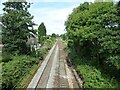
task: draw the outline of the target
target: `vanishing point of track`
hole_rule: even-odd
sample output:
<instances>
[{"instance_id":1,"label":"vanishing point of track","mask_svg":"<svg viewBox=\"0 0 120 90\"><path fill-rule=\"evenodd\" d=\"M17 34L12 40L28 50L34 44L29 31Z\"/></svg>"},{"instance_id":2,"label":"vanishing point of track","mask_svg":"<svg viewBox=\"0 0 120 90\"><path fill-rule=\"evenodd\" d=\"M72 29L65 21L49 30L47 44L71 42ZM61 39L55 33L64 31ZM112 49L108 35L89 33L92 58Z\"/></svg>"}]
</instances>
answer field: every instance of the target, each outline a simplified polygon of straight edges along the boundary
<instances>
[{"instance_id":1,"label":"vanishing point of track","mask_svg":"<svg viewBox=\"0 0 120 90\"><path fill-rule=\"evenodd\" d=\"M67 59L66 61L67 56L66 52L64 50L64 46L63 42L59 39L56 43L52 48L49 54L38 70L36 74L33 78L28 87L29 88L33 88L37 89L44 88L81 88L80 82L82 85L82 81L78 80L78 76L77 78L73 71L72 66L68 66Z\"/></svg>"}]
</instances>

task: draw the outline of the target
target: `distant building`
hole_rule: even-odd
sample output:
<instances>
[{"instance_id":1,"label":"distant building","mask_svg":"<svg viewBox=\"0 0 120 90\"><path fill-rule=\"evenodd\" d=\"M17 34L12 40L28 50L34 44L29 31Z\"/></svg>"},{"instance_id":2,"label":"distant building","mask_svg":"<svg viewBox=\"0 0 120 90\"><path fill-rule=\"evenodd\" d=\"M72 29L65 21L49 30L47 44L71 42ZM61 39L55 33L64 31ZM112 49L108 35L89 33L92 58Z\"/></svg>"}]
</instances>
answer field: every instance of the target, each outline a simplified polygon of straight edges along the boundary
<instances>
[{"instance_id":1,"label":"distant building","mask_svg":"<svg viewBox=\"0 0 120 90\"><path fill-rule=\"evenodd\" d=\"M37 39L33 37L30 37L27 42L26 44L29 45L36 45L37 43Z\"/></svg>"},{"instance_id":2,"label":"distant building","mask_svg":"<svg viewBox=\"0 0 120 90\"><path fill-rule=\"evenodd\" d=\"M37 47L37 39L33 37L30 37L26 43L28 45L31 47L31 52L33 48L36 49Z\"/></svg>"}]
</instances>

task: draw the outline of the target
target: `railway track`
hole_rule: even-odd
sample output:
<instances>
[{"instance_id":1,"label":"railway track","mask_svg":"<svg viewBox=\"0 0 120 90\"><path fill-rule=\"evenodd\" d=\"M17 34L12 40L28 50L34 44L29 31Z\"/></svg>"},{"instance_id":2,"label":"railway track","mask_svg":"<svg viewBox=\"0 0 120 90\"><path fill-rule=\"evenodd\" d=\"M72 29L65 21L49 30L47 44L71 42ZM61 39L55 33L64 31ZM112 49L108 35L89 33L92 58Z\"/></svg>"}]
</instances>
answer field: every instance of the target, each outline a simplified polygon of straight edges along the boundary
<instances>
[{"instance_id":1,"label":"railway track","mask_svg":"<svg viewBox=\"0 0 120 90\"><path fill-rule=\"evenodd\" d=\"M28 86L27 89L31 88L33 89L48 88L81 88L80 84L78 83L82 83L78 81L75 74L74 73L72 69L72 67L68 66L66 59L67 55L64 50L64 46L61 40L58 40L54 46L53 46L48 55L43 62L40 67L37 71L35 75Z\"/></svg>"}]
</instances>

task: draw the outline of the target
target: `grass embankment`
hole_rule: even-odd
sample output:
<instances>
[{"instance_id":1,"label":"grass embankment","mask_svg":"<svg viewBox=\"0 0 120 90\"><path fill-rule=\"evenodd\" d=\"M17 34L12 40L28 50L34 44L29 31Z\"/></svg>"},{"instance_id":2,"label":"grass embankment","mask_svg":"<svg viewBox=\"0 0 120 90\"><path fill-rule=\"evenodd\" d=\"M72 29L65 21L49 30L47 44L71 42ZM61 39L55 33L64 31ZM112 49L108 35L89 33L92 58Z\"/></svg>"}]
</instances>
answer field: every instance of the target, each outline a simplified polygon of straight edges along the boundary
<instances>
[{"instance_id":1,"label":"grass embankment","mask_svg":"<svg viewBox=\"0 0 120 90\"><path fill-rule=\"evenodd\" d=\"M69 51L69 50L68 48L69 57L70 57L72 62L75 67L76 70L80 76L82 76L84 83L84 87L87 88L117 88L115 89L120 88L120 84L115 78L110 76L109 74L105 74L100 65L98 65L96 61L98 60L88 60L79 56L76 55L73 51Z\"/></svg>"},{"instance_id":2,"label":"grass embankment","mask_svg":"<svg viewBox=\"0 0 120 90\"><path fill-rule=\"evenodd\" d=\"M31 55L15 55L15 56L7 54L4 51L2 59L0 61L2 60L2 62L0 64L2 64L2 88L3 90L6 89L10 88L8 89L12 90L10 89L21 88L25 88L28 84L32 78L36 70L42 61L40 60L43 60L46 55L48 51L53 45L55 43L55 39L51 38L52 39L46 40L46 42L45 46L47 46L49 44L48 48L41 48L38 50L38 54L36 59L36 52L34 51L29 54Z\"/></svg>"},{"instance_id":3,"label":"grass embankment","mask_svg":"<svg viewBox=\"0 0 120 90\"><path fill-rule=\"evenodd\" d=\"M3 62L2 65L2 87L3 89L8 88L10 89L18 87L21 88L26 84L28 79L30 78L34 71L37 66L37 65L40 61L41 60L37 59L34 57L29 56L25 55L20 55L22 56L12 56L11 59L12 57L12 61L7 62ZM28 78L25 78L26 77Z\"/></svg>"},{"instance_id":4,"label":"grass embankment","mask_svg":"<svg viewBox=\"0 0 120 90\"><path fill-rule=\"evenodd\" d=\"M3 57L2 68L2 87L3 89L8 88L10 89L15 88L23 88L27 86L31 79L34 73L38 66L38 63L41 63L41 60L39 59L43 59L45 55L47 52L48 51L44 48L41 48L39 51L39 58L34 57L29 55L23 55L17 56L19 55L13 56L9 56L8 54L5 58L5 60ZM8 60L9 59L11 60Z\"/></svg>"}]
</instances>

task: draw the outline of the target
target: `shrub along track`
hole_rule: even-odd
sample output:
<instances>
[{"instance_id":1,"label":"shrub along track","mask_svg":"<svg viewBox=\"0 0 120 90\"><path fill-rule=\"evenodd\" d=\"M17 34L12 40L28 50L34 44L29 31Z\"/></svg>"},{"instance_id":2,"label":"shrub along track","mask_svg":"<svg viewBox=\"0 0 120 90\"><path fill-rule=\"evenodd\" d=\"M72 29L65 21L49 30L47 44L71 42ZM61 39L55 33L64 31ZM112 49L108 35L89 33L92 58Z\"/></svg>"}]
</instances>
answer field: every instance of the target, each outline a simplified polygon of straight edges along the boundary
<instances>
[{"instance_id":1,"label":"shrub along track","mask_svg":"<svg viewBox=\"0 0 120 90\"><path fill-rule=\"evenodd\" d=\"M32 88L37 88L35 89L44 88L81 88L82 86L82 85L80 86L78 82L80 80L75 80L77 79L75 74L74 74L73 70L70 69L73 69L69 66L68 65L66 59L67 55L64 50L64 46L61 40L59 39L55 45L54 44L54 48L51 52L51 55L47 54L49 55L48 62L47 60L46 64L44 64L44 69L42 71L38 69L37 73L39 70L38 77L39 77L39 81L37 77L36 79L38 80L32 80L29 85L27 88L27 89ZM37 82L35 86L35 84L33 85L34 84L30 84L35 82ZM36 75L32 78L35 78L37 75ZM40 68L43 67L43 66L40 66ZM40 73L42 73L40 76L39 73ZM44 63L44 61L42 62Z\"/></svg>"}]
</instances>

